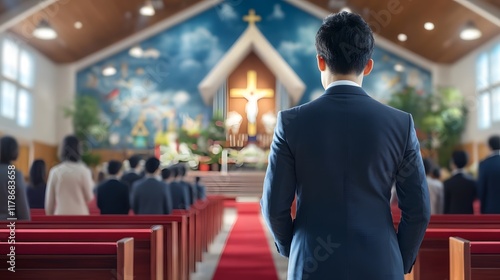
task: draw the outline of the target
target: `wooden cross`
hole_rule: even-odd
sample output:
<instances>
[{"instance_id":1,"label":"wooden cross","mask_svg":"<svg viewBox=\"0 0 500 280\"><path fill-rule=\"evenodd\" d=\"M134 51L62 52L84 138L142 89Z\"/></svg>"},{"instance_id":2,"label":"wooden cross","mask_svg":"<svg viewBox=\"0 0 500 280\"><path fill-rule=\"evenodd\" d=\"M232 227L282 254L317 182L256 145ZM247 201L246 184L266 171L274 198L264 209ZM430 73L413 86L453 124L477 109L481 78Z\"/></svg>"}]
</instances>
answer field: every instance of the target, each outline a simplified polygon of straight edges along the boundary
<instances>
[{"instance_id":1,"label":"wooden cross","mask_svg":"<svg viewBox=\"0 0 500 280\"><path fill-rule=\"evenodd\" d=\"M274 97L274 90L272 89L258 89L257 86L257 75L256 71L252 70L251 70L247 72L247 88L238 88L230 89L230 96L233 97L242 97L244 98L246 94L252 93L261 97L262 98L270 98Z\"/></svg>"},{"instance_id":2,"label":"wooden cross","mask_svg":"<svg viewBox=\"0 0 500 280\"><path fill-rule=\"evenodd\" d=\"M249 14L243 17L243 20L249 23L249 25L255 25L255 22L259 22L261 21L261 17L255 14L255 10L254 9L250 9L249 12Z\"/></svg>"}]
</instances>

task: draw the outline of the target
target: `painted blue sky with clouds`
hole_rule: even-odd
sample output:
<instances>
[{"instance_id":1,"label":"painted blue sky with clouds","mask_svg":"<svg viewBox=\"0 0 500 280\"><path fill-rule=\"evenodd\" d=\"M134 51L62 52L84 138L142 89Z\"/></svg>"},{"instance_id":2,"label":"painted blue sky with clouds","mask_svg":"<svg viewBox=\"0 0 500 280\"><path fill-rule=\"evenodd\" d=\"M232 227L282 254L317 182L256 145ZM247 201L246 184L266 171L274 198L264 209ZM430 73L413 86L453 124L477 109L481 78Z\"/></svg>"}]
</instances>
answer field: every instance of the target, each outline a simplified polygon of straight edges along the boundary
<instances>
[{"instance_id":1,"label":"painted blue sky with clouds","mask_svg":"<svg viewBox=\"0 0 500 280\"><path fill-rule=\"evenodd\" d=\"M316 64L314 41L315 34L322 20L280 0L256 1L230 0L222 3L139 43L145 54L140 58L130 56L129 51L132 46L77 73L77 94L96 96L101 102L102 118L110 124L110 132L119 135L123 146L135 147L131 139L131 132L141 116L145 117L145 125L149 133L146 147L151 147L154 140L154 132L160 129L169 129L164 119L166 112L175 110L176 118L179 126L183 116L195 117L201 115L206 123L211 117L212 106L205 106L197 89L198 85L247 28L248 24L241 19L251 9L255 9L256 13L262 17L262 21L257 23L257 27L304 82L307 88L300 103L306 103L323 92ZM380 100L386 100L391 94L409 84L429 92L431 88L431 73L378 47L374 51L375 69L365 80L364 87L371 95ZM116 75L106 77L102 75L102 68L107 65L114 65L118 71ZM405 73L394 72L394 63L399 63L405 65Z\"/></svg>"}]
</instances>

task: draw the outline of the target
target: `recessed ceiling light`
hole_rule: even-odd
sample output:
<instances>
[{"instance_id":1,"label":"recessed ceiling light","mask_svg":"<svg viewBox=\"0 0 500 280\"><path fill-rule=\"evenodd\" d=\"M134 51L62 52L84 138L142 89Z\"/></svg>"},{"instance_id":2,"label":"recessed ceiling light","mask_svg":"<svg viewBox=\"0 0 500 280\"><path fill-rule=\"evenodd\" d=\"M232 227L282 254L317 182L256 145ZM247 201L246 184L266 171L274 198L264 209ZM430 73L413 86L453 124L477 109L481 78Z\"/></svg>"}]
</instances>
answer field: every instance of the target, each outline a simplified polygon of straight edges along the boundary
<instances>
[{"instance_id":1,"label":"recessed ceiling light","mask_svg":"<svg viewBox=\"0 0 500 280\"><path fill-rule=\"evenodd\" d=\"M430 30L429 31L434 29L435 27L433 23L431 22L426 22L424 25L424 27L426 30Z\"/></svg>"},{"instance_id":2,"label":"recessed ceiling light","mask_svg":"<svg viewBox=\"0 0 500 280\"><path fill-rule=\"evenodd\" d=\"M407 35L402 33L400 34L399 34L397 38L398 38L398 40L402 42L407 41Z\"/></svg>"},{"instance_id":3,"label":"recessed ceiling light","mask_svg":"<svg viewBox=\"0 0 500 280\"><path fill-rule=\"evenodd\" d=\"M482 36L482 32L475 26L473 22L468 22L463 29L460 34L460 38L464 40L475 40L481 37Z\"/></svg>"},{"instance_id":4,"label":"recessed ceiling light","mask_svg":"<svg viewBox=\"0 0 500 280\"><path fill-rule=\"evenodd\" d=\"M115 67L111 65L106 66L102 71L102 74L105 76L110 76L115 75L117 71Z\"/></svg>"},{"instance_id":5,"label":"recessed ceiling light","mask_svg":"<svg viewBox=\"0 0 500 280\"><path fill-rule=\"evenodd\" d=\"M341 11L341 12L345 12L343 11L350 13L352 13L352 10L348 7L346 6L342 8Z\"/></svg>"},{"instance_id":6,"label":"recessed ceiling light","mask_svg":"<svg viewBox=\"0 0 500 280\"><path fill-rule=\"evenodd\" d=\"M406 69L405 68L402 64L398 63L394 65L394 70L398 72L402 72Z\"/></svg>"},{"instance_id":7,"label":"recessed ceiling light","mask_svg":"<svg viewBox=\"0 0 500 280\"><path fill-rule=\"evenodd\" d=\"M37 38L44 40L50 40L54 39L58 36L57 35L56 31L52 28L47 20L43 19L34 30L32 34Z\"/></svg>"},{"instance_id":8,"label":"recessed ceiling light","mask_svg":"<svg viewBox=\"0 0 500 280\"><path fill-rule=\"evenodd\" d=\"M155 10L153 5L151 1L146 1L146 2L140 9L140 14L144 16L151 16L155 15Z\"/></svg>"},{"instance_id":9,"label":"recessed ceiling light","mask_svg":"<svg viewBox=\"0 0 500 280\"><path fill-rule=\"evenodd\" d=\"M74 28L79 29L80 29L84 26L83 25L80 21L76 21L74 24Z\"/></svg>"}]
</instances>

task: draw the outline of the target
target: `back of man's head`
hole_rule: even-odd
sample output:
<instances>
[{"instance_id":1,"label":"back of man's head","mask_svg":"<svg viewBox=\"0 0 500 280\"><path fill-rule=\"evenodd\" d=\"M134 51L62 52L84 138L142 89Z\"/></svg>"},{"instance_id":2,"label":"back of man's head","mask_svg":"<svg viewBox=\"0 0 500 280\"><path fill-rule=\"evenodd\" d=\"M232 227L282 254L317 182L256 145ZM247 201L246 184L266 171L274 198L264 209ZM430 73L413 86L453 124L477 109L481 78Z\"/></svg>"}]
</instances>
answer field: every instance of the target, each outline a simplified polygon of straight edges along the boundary
<instances>
[{"instance_id":1,"label":"back of man's head","mask_svg":"<svg viewBox=\"0 0 500 280\"><path fill-rule=\"evenodd\" d=\"M491 150L500 150L500 136L498 135L494 135L489 138L488 143Z\"/></svg>"},{"instance_id":2,"label":"back of man's head","mask_svg":"<svg viewBox=\"0 0 500 280\"><path fill-rule=\"evenodd\" d=\"M343 12L335 14L332 14L325 18L322 25L316 35L316 46L317 54L325 60L328 67L333 74L353 74L360 75L366 66L372 55L374 46L374 40L372 31L366 22L358 15L354 13Z\"/></svg>"},{"instance_id":3,"label":"back of man's head","mask_svg":"<svg viewBox=\"0 0 500 280\"><path fill-rule=\"evenodd\" d=\"M468 161L468 155L465 151L461 150L456 150L458 151L454 151L452 155L452 159L455 166L460 169L465 167L467 165Z\"/></svg>"},{"instance_id":4,"label":"back of man's head","mask_svg":"<svg viewBox=\"0 0 500 280\"><path fill-rule=\"evenodd\" d=\"M432 173L433 168L433 164L432 160L428 159L429 158L425 158L424 157L423 162L425 173L426 175L430 175L431 171Z\"/></svg>"},{"instance_id":5,"label":"back of man's head","mask_svg":"<svg viewBox=\"0 0 500 280\"><path fill-rule=\"evenodd\" d=\"M441 171L439 167L435 167L437 168L434 168L432 172L432 176L434 179L438 179L438 181L441 177Z\"/></svg>"},{"instance_id":6,"label":"back of man's head","mask_svg":"<svg viewBox=\"0 0 500 280\"><path fill-rule=\"evenodd\" d=\"M172 177L176 178L176 176L177 178L179 174L179 170L177 166L171 166L170 168Z\"/></svg>"},{"instance_id":7,"label":"back of man's head","mask_svg":"<svg viewBox=\"0 0 500 280\"><path fill-rule=\"evenodd\" d=\"M154 174L158 169L160 165L160 161L156 158L154 157L148 158L145 164L145 169L148 174Z\"/></svg>"},{"instance_id":8,"label":"back of man's head","mask_svg":"<svg viewBox=\"0 0 500 280\"><path fill-rule=\"evenodd\" d=\"M137 155L132 155L134 156L131 156L128 160L131 168L134 169L139 165L141 158L141 157Z\"/></svg>"},{"instance_id":9,"label":"back of man's head","mask_svg":"<svg viewBox=\"0 0 500 280\"><path fill-rule=\"evenodd\" d=\"M186 175L186 170L187 172L185 165L181 164L178 167L179 171L179 175L182 177Z\"/></svg>"},{"instance_id":10,"label":"back of man's head","mask_svg":"<svg viewBox=\"0 0 500 280\"><path fill-rule=\"evenodd\" d=\"M120 171L122 167L122 163L118 161L114 160L112 160L108 162L107 171L108 169L108 174L113 176L117 175Z\"/></svg>"},{"instance_id":11,"label":"back of man's head","mask_svg":"<svg viewBox=\"0 0 500 280\"><path fill-rule=\"evenodd\" d=\"M163 168L165 169L162 169L161 173L163 181L164 180L166 180L170 178L171 174L171 170L168 168Z\"/></svg>"},{"instance_id":12,"label":"back of man's head","mask_svg":"<svg viewBox=\"0 0 500 280\"><path fill-rule=\"evenodd\" d=\"M198 176L196 176L195 179L196 184L198 184L200 181L200 177Z\"/></svg>"}]
</instances>

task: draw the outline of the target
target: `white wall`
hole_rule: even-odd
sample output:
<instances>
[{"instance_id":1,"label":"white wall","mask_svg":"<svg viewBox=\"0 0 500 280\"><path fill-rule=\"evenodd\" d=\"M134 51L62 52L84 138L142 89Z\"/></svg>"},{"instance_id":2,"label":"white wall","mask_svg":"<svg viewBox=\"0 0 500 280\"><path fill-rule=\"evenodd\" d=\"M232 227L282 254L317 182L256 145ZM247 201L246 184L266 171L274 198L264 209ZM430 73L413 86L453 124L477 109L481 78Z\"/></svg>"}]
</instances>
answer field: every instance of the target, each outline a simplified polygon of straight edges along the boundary
<instances>
[{"instance_id":1,"label":"white wall","mask_svg":"<svg viewBox=\"0 0 500 280\"><path fill-rule=\"evenodd\" d=\"M15 121L0 117L0 129L4 134L8 134L13 136L23 143L29 143L33 141L37 141L52 145L57 143L56 134L56 115L58 100L57 96L58 88L58 78L57 76L58 66L37 51L21 41L9 36L12 39L19 44L25 49L29 50L34 59L35 65L35 77L34 86L32 92L32 122L30 127L26 128L18 127ZM0 34L0 42L8 35L4 34Z\"/></svg>"},{"instance_id":2,"label":"white wall","mask_svg":"<svg viewBox=\"0 0 500 280\"><path fill-rule=\"evenodd\" d=\"M493 126L489 129L482 130L478 128L477 110L476 85L476 59L480 53L490 50L495 43L500 43L500 36L498 36L472 52L454 64L449 67L449 85L458 88L465 97L466 99L469 115L467 126L462 139L464 143L469 142L482 142L486 141L488 137L494 133L499 133L500 129L500 125Z\"/></svg>"}]
</instances>

